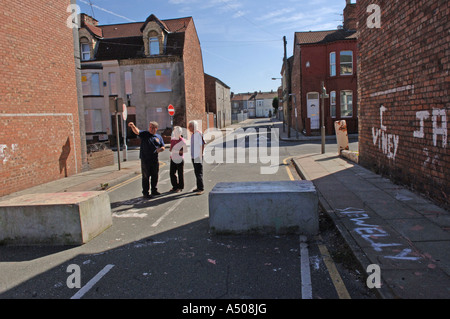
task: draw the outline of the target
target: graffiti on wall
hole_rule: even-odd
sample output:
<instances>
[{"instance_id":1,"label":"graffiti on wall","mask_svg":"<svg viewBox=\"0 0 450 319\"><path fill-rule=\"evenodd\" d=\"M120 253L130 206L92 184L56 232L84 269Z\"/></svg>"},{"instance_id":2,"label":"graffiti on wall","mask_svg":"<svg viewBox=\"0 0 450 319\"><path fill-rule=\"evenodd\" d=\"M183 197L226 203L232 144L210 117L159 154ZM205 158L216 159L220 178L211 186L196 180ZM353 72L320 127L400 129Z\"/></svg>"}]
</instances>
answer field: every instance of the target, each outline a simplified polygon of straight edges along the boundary
<instances>
[{"instance_id":1,"label":"graffiti on wall","mask_svg":"<svg viewBox=\"0 0 450 319\"><path fill-rule=\"evenodd\" d=\"M432 112L428 111L420 111L416 113L416 119L418 119L420 124L419 129L420 130L414 131L413 136L416 138L426 138L424 130L426 120L430 120L431 116L432 125L433 145L437 147L441 146L442 148L446 148L448 144L448 138L447 115L445 109L433 109ZM441 136L439 143L439 136Z\"/></svg>"},{"instance_id":2,"label":"graffiti on wall","mask_svg":"<svg viewBox=\"0 0 450 319\"><path fill-rule=\"evenodd\" d=\"M420 111L416 112L416 119L419 120L419 129L413 132L413 137L415 138L422 139L429 138L425 133L425 122L431 120L432 122L432 136L433 146L436 148L447 148L448 144L448 126L446 110L444 109L434 109L431 111ZM427 147L423 149L423 153L425 157L425 161L423 162L422 169L430 169L435 171L440 170L442 171L442 167L440 164L440 156L431 149Z\"/></svg>"},{"instance_id":3,"label":"graffiti on wall","mask_svg":"<svg viewBox=\"0 0 450 319\"><path fill-rule=\"evenodd\" d=\"M417 128L413 133L413 138L426 139L432 139L433 147L448 148L448 122L446 109L434 109L431 111L420 111L416 112L416 118L419 124ZM385 106L381 105L380 110L380 128L372 127L372 137L374 146L378 147L381 152L389 159L395 160L398 150L400 139L399 135L389 133L387 126L383 122L384 113L388 110ZM439 156L435 154L433 154L429 148L424 148L423 151L426 157L424 165L438 166ZM425 131L425 121L432 121L432 133L427 135Z\"/></svg>"},{"instance_id":4,"label":"graffiti on wall","mask_svg":"<svg viewBox=\"0 0 450 319\"><path fill-rule=\"evenodd\" d=\"M372 127L372 132L373 144L379 148L388 159L395 160L397 153L400 139L398 135L388 133L387 127L383 123L383 113L388 109L382 105L380 108L380 124L381 122L380 128Z\"/></svg>"},{"instance_id":5,"label":"graffiti on wall","mask_svg":"<svg viewBox=\"0 0 450 319\"><path fill-rule=\"evenodd\" d=\"M5 164L12 158L13 158L18 149L18 144L14 144L8 145L4 144L0 144L0 163Z\"/></svg>"}]
</instances>

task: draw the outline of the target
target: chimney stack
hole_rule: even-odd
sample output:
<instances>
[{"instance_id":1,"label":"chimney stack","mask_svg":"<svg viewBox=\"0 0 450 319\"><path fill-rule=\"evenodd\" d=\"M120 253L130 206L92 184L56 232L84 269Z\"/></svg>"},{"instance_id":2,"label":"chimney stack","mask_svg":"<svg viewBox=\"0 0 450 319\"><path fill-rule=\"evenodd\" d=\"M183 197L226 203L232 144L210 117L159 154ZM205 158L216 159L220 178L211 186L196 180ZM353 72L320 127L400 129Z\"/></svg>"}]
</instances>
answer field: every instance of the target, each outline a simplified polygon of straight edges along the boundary
<instances>
[{"instance_id":1,"label":"chimney stack","mask_svg":"<svg viewBox=\"0 0 450 319\"><path fill-rule=\"evenodd\" d=\"M80 16L81 16L81 20L82 26L85 25L89 25L97 27L98 25L98 21L94 18L84 13L81 13Z\"/></svg>"},{"instance_id":2,"label":"chimney stack","mask_svg":"<svg viewBox=\"0 0 450 319\"><path fill-rule=\"evenodd\" d=\"M346 0L346 6L344 9L343 13L344 19L343 28L346 30L357 30L357 3L353 4L352 5L351 0Z\"/></svg>"}]
</instances>

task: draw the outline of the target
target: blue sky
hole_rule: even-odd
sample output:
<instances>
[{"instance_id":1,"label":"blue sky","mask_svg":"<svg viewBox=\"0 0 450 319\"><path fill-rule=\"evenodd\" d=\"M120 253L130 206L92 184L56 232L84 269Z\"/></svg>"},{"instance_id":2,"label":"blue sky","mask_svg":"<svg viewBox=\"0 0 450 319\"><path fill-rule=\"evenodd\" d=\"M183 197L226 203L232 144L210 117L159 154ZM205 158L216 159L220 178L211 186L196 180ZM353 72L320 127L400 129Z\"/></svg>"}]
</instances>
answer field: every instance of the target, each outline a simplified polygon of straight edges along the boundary
<instances>
[{"instance_id":1,"label":"blue sky","mask_svg":"<svg viewBox=\"0 0 450 319\"><path fill-rule=\"evenodd\" d=\"M234 93L277 90L281 80L270 80L274 77L280 77L283 55L283 35L287 38L287 53L289 58L293 52L294 31L305 31L331 30L342 24L342 15L345 4L345 0L216 0L113 0L76 0L82 12L95 17L101 25L144 21L151 14L155 14L160 20L192 16L201 43L205 73L215 76L228 85Z\"/></svg>"}]
</instances>

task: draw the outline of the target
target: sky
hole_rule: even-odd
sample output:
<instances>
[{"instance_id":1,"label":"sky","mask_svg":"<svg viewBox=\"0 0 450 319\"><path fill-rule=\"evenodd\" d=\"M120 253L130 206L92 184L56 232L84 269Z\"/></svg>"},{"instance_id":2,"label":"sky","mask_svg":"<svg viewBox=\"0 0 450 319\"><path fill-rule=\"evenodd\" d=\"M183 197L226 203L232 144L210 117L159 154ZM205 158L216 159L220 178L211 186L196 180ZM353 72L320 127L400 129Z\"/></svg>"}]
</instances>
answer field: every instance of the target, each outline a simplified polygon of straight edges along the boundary
<instances>
[{"instance_id":1,"label":"sky","mask_svg":"<svg viewBox=\"0 0 450 319\"><path fill-rule=\"evenodd\" d=\"M201 45L204 68L204 72L219 79L230 87L235 94L258 91L266 92L277 89L281 84L281 79L272 80L272 78L279 78L284 54L283 35L287 40L287 57L293 56L294 32L309 31L332 30L343 23L343 12L346 0L176 0L76 0L82 12L94 17L102 25L145 21L152 13L161 20L185 17L193 17L194 22Z\"/></svg>"}]
</instances>

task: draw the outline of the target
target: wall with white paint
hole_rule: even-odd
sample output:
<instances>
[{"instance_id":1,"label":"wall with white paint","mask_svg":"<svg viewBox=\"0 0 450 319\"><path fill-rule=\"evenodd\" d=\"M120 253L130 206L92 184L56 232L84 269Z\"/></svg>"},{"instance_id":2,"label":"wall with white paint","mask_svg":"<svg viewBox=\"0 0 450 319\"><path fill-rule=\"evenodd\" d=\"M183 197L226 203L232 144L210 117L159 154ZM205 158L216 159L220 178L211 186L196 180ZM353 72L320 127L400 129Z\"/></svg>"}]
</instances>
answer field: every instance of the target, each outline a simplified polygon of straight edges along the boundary
<instances>
[{"instance_id":1,"label":"wall with white paint","mask_svg":"<svg viewBox=\"0 0 450 319\"><path fill-rule=\"evenodd\" d=\"M448 136L449 132L448 120L450 115L450 85L450 45L448 39L448 17L450 9L446 1L425 0L420 2L412 1L359 0L359 27L358 88L360 124L359 145L359 163L429 197L446 208L450 207L450 149ZM380 7L381 27L371 27L367 25L368 14L366 9L371 3ZM411 11L415 14L404 14Z\"/></svg>"},{"instance_id":2,"label":"wall with white paint","mask_svg":"<svg viewBox=\"0 0 450 319\"><path fill-rule=\"evenodd\" d=\"M73 37L72 29L65 26L70 13L67 12L69 1L54 1L51 6L42 6L42 1L32 1L17 11L17 1L2 2L2 22L0 26L0 52L10 52L2 61L0 84L0 196L8 194L43 183L81 172L81 145ZM50 41L35 41L42 38L44 30Z\"/></svg>"}]
</instances>

